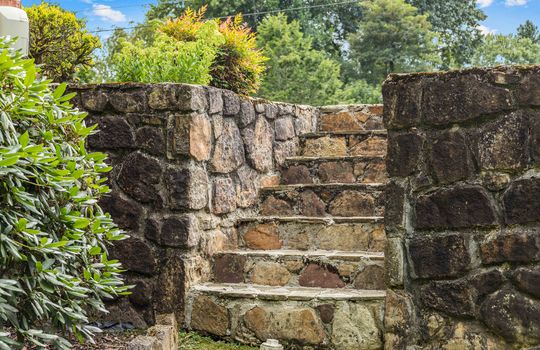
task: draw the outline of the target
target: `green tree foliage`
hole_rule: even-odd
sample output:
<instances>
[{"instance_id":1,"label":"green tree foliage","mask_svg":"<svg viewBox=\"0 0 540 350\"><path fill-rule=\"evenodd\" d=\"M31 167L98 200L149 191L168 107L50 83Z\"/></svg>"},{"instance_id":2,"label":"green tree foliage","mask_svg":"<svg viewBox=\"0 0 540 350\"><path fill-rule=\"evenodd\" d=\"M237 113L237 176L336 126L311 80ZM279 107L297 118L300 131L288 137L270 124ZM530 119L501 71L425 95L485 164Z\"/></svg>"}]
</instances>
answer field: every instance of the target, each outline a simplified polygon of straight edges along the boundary
<instances>
[{"instance_id":1,"label":"green tree foliage","mask_svg":"<svg viewBox=\"0 0 540 350\"><path fill-rule=\"evenodd\" d=\"M30 55L36 63L42 65L42 71L49 78L56 82L71 81L79 70L89 68L93 63L93 51L101 46L99 38L87 32L85 21L76 18L74 13L63 10L59 6L42 3L25 9L28 15L30 24Z\"/></svg>"},{"instance_id":2,"label":"green tree foliage","mask_svg":"<svg viewBox=\"0 0 540 350\"><path fill-rule=\"evenodd\" d=\"M530 38L511 35L493 34L489 34L485 36L483 44L478 48L472 60L473 66L492 66L504 64L535 64L540 63L540 44L533 42Z\"/></svg>"},{"instance_id":3,"label":"green tree foliage","mask_svg":"<svg viewBox=\"0 0 540 350\"><path fill-rule=\"evenodd\" d=\"M85 148L85 139L95 129L84 125L85 114L73 109L69 103L72 94L64 95L66 85L61 85L52 91L48 81L38 77L39 71L31 60L22 59L19 53L8 50L10 43L0 38L0 216L0 349L18 349L23 341L42 349L49 343L59 349L70 349L70 343L57 334L70 333L79 339L90 338L95 328L88 326L87 312L105 311L102 299L126 293L120 274L120 262L107 259L107 247L110 242L126 238L97 204L99 197L108 192L105 175L110 169L105 162L106 154L88 152ZM12 340L8 332L16 332L17 341Z\"/></svg>"},{"instance_id":4,"label":"green tree foliage","mask_svg":"<svg viewBox=\"0 0 540 350\"><path fill-rule=\"evenodd\" d=\"M267 73L259 94L260 96L268 99L294 103L305 103L315 105L321 105L334 102L336 95L340 90L342 84L340 80L340 67L337 62L327 57L325 53L312 48L312 39L304 36L297 21L288 22L287 17L283 14L278 14L264 19L259 27L258 38L260 46L269 58Z\"/></svg>"},{"instance_id":5,"label":"green tree foliage","mask_svg":"<svg viewBox=\"0 0 540 350\"><path fill-rule=\"evenodd\" d=\"M364 18L357 33L352 34L349 38L350 46L350 64L355 75L373 84L380 84L390 72L407 72L433 69L438 61L438 57L434 43L435 33L431 31L431 26L427 16L419 14L416 8L406 3L402 0L366 0L361 3L364 10Z\"/></svg>"},{"instance_id":6,"label":"green tree foliage","mask_svg":"<svg viewBox=\"0 0 540 350\"><path fill-rule=\"evenodd\" d=\"M485 13L477 7L477 0L406 0L406 2L414 6L419 10L421 14L427 14L433 30L438 34L439 40L439 49L442 62L442 68L457 68L469 63L472 56L475 50L482 42L482 35L478 28L480 22L486 19Z\"/></svg>"},{"instance_id":7,"label":"green tree foliage","mask_svg":"<svg viewBox=\"0 0 540 350\"><path fill-rule=\"evenodd\" d=\"M534 23L529 20L526 21L526 22L520 25L517 29L517 36L520 38L526 38L530 39L533 43L540 44L540 33L538 27Z\"/></svg>"},{"instance_id":8,"label":"green tree foliage","mask_svg":"<svg viewBox=\"0 0 540 350\"><path fill-rule=\"evenodd\" d=\"M342 104L378 104L382 103L382 94L380 86L371 85L364 80L355 80L351 82L346 84L345 84L342 90L338 92L335 98L335 103Z\"/></svg>"}]
</instances>

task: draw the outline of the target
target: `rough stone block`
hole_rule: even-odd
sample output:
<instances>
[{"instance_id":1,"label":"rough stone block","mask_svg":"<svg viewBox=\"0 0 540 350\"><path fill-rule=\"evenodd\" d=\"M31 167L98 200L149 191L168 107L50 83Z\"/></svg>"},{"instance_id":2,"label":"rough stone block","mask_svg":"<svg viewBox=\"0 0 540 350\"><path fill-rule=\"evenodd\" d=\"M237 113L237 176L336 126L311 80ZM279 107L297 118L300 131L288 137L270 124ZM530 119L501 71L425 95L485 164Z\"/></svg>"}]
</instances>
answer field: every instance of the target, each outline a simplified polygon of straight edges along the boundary
<instances>
[{"instance_id":1,"label":"rough stone block","mask_svg":"<svg viewBox=\"0 0 540 350\"><path fill-rule=\"evenodd\" d=\"M302 165L298 165L294 166L290 166L282 171L282 183L286 185L305 184L309 184L313 183L313 179L309 170L306 166Z\"/></svg>"},{"instance_id":2,"label":"rough stone block","mask_svg":"<svg viewBox=\"0 0 540 350\"><path fill-rule=\"evenodd\" d=\"M318 168L318 174L322 182L327 183L354 183L356 179L355 179L353 167L351 163L345 162L325 162L320 164Z\"/></svg>"},{"instance_id":3,"label":"rough stone block","mask_svg":"<svg viewBox=\"0 0 540 350\"><path fill-rule=\"evenodd\" d=\"M193 158L199 161L205 161L210 159L210 156L212 148L212 125L209 118L203 114L196 114L192 116L190 123L189 142L190 154Z\"/></svg>"},{"instance_id":4,"label":"rough stone block","mask_svg":"<svg viewBox=\"0 0 540 350\"><path fill-rule=\"evenodd\" d=\"M527 179L522 179L513 182L503 196L503 202L505 221L508 224L522 224L540 221L540 178L531 178Z\"/></svg>"},{"instance_id":5,"label":"rough stone block","mask_svg":"<svg viewBox=\"0 0 540 350\"><path fill-rule=\"evenodd\" d=\"M393 234L396 228L402 228L404 224L405 219L404 214L405 216L405 188L400 184L396 182L391 182L386 185L385 190L384 196L385 200L385 213L384 217L385 221L385 225L388 232Z\"/></svg>"},{"instance_id":6,"label":"rough stone block","mask_svg":"<svg viewBox=\"0 0 540 350\"><path fill-rule=\"evenodd\" d=\"M251 249L262 250L278 250L283 246L278 233L276 223L269 223L267 224L259 224L252 228L247 231L244 235L244 241L246 246Z\"/></svg>"},{"instance_id":7,"label":"rough stone block","mask_svg":"<svg viewBox=\"0 0 540 350\"><path fill-rule=\"evenodd\" d=\"M536 165L540 164L540 113L536 112L535 114L531 115L531 151L533 160Z\"/></svg>"},{"instance_id":8,"label":"rough stone block","mask_svg":"<svg viewBox=\"0 0 540 350\"><path fill-rule=\"evenodd\" d=\"M256 263L250 273L250 282L261 285L278 286L283 286L287 284L291 279L291 275L289 271L284 267L278 263L272 262L263 262Z\"/></svg>"},{"instance_id":9,"label":"rough stone block","mask_svg":"<svg viewBox=\"0 0 540 350\"><path fill-rule=\"evenodd\" d=\"M167 168L165 176L165 190L169 202L168 205L171 209L194 209L196 210L205 208L208 204L208 193L209 181L207 173L202 167L180 168L174 168Z\"/></svg>"},{"instance_id":10,"label":"rough stone block","mask_svg":"<svg viewBox=\"0 0 540 350\"><path fill-rule=\"evenodd\" d=\"M237 169L235 187L236 185L237 206L242 208L246 208L256 204L258 200L258 187L257 183L258 177L258 173L246 165L245 165Z\"/></svg>"},{"instance_id":11,"label":"rough stone block","mask_svg":"<svg viewBox=\"0 0 540 350\"><path fill-rule=\"evenodd\" d=\"M208 112L210 114L217 114L222 112L223 110L223 103L222 90L217 88L207 87L208 95L208 101L209 105Z\"/></svg>"},{"instance_id":12,"label":"rough stone block","mask_svg":"<svg viewBox=\"0 0 540 350\"><path fill-rule=\"evenodd\" d=\"M214 277L217 282L224 283L244 283L244 267L247 261L246 256L241 255L229 254L225 254L215 257L214 264Z\"/></svg>"},{"instance_id":13,"label":"rough stone block","mask_svg":"<svg viewBox=\"0 0 540 350\"><path fill-rule=\"evenodd\" d=\"M400 81L399 78L390 77L383 85L382 90L385 108L383 119L386 127L391 130L415 126L419 124L421 115L421 101L422 81L418 80L412 82Z\"/></svg>"},{"instance_id":14,"label":"rough stone block","mask_svg":"<svg viewBox=\"0 0 540 350\"><path fill-rule=\"evenodd\" d=\"M418 170L418 163L421 157L424 139L421 135L414 133L406 133L396 134L390 133L388 143L388 151L386 168L390 176L398 177L402 177L410 175Z\"/></svg>"},{"instance_id":15,"label":"rough stone block","mask_svg":"<svg viewBox=\"0 0 540 350\"><path fill-rule=\"evenodd\" d=\"M236 200L236 192L234 184L231 178L220 178L213 179L212 212L216 214L222 214L229 213L237 209Z\"/></svg>"},{"instance_id":16,"label":"rough stone block","mask_svg":"<svg viewBox=\"0 0 540 350\"><path fill-rule=\"evenodd\" d=\"M147 330L147 335L154 337L157 341L161 349L166 350L174 350L178 349L178 341L176 331L173 326L167 325L156 325Z\"/></svg>"},{"instance_id":17,"label":"rough stone block","mask_svg":"<svg viewBox=\"0 0 540 350\"><path fill-rule=\"evenodd\" d=\"M80 93L81 96L82 106L85 110L93 112L102 112L106 109L108 102L108 93L98 90L91 90Z\"/></svg>"},{"instance_id":18,"label":"rough stone block","mask_svg":"<svg viewBox=\"0 0 540 350\"><path fill-rule=\"evenodd\" d=\"M475 310L474 289L465 281L461 280L459 281L453 281L449 282L445 281L439 281L431 282L421 288L420 293L420 298L425 306L429 307L442 312L453 316L466 317L470 317L475 315Z\"/></svg>"},{"instance_id":19,"label":"rough stone block","mask_svg":"<svg viewBox=\"0 0 540 350\"><path fill-rule=\"evenodd\" d=\"M525 262L525 263L538 260L539 248L536 241L535 233L530 234L516 232L518 233L511 233L498 235L494 237L487 237L480 245L480 251L483 263L488 264L504 262Z\"/></svg>"},{"instance_id":20,"label":"rough stone block","mask_svg":"<svg viewBox=\"0 0 540 350\"><path fill-rule=\"evenodd\" d=\"M113 192L102 197L99 202L102 209L106 212L110 213L114 221L120 228L128 230L129 229L137 231L139 227L139 221L142 215L142 207L134 201L128 199L121 195L119 191L113 191Z\"/></svg>"},{"instance_id":21,"label":"rough stone block","mask_svg":"<svg viewBox=\"0 0 540 350\"><path fill-rule=\"evenodd\" d=\"M149 336L145 336L139 335L134 339L127 344L127 350L163 350L160 346L159 342L155 337Z\"/></svg>"},{"instance_id":22,"label":"rough stone block","mask_svg":"<svg viewBox=\"0 0 540 350\"><path fill-rule=\"evenodd\" d=\"M377 321L369 307L361 304L350 304L344 303L336 310L332 330L332 341L337 349L349 350L360 349L372 350L381 349L383 345L381 330L379 329Z\"/></svg>"},{"instance_id":23,"label":"rough stone block","mask_svg":"<svg viewBox=\"0 0 540 350\"><path fill-rule=\"evenodd\" d=\"M538 74L538 70L536 67L536 71L532 72L523 76L517 87L515 94L519 103L526 106L540 106L540 97L538 93L540 90L540 75Z\"/></svg>"},{"instance_id":24,"label":"rough stone block","mask_svg":"<svg viewBox=\"0 0 540 350\"><path fill-rule=\"evenodd\" d=\"M329 212L335 216L355 217L364 216L373 216L376 210L375 199L371 194L358 191L345 190L336 196L336 198L329 204Z\"/></svg>"},{"instance_id":25,"label":"rough stone block","mask_svg":"<svg viewBox=\"0 0 540 350\"><path fill-rule=\"evenodd\" d=\"M447 189L442 189L430 194L421 196L417 199L415 209L416 218L415 227L419 229L450 228L463 228L479 226L488 226L496 224L497 220L494 207L488 194L483 188L476 186L464 186Z\"/></svg>"},{"instance_id":26,"label":"rough stone block","mask_svg":"<svg viewBox=\"0 0 540 350\"><path fill-rule=\"evenodd\" d=\"M127 156L123 163L116 182L125 193L142 203L161 203L161 199L159 195L159 187L162 171L161 163L157 160L139 152L135 152Z\"/></svg>"},{"instance_id":27,"label":"rough stone block","mask_svg":"<svg viewBox=\"0 0 540 350\"><path fill-rule=\"evenodd\" d=\"M299 208L300 214L304 216L315 217L319 217L326 216L326 205L322 199L317 196L313 191L308 190L301 193L300 196Z\"/></svg>"},{"instance_id":28,"label":"rough stone block","mask_svg":"<svg viewBox=\"0 0 540 350\"><path fill-rule=\"evenodd\" d=\"M229 173L237 169L245 162L244 145L239 129L234 120L230 118L225 118L223 121L223 128L221 136L217 139L213 156L211 162L211 166L212 170L218 173Z\"/></svg>"},{"instance_id":29,"label":"rough stone block","mask_svg":"<svg viewBox=\"0 0 540 350\"><path fill-rule=\"evenodd\" d=\"M293 123L293 119L291 116L287 116L277 119L275 122L275 139L279 141L283 141L291 139L295 136L295 128Z\"/></svg>"},{"instance_id":30,"label":"rough stone block","mask_svg":"<svg viewBox=\"0 0 540 350\"><path fill-rule=\"evenodd\" d=\"M133 128L124 117L110 116L102 116L94 119L97 123L97 129L99 130L96 134L88 136L88 144L89 148L99 150L129 149L135 147L135 142Z\"/></svg>"},{"instance_id":31,"label":"rough stone block","mask_svg":"<svg viewBox=\"0 0 540 350\"><path fill-rule=\"evenodd\" d=\"M185 248L190 248L196 246L198 243L200 234L198 229L197 220L194 215L186 215L175 217L168 217L161 219L150 219L147 223L145 235L148 239L152 240L161 245L170 247Z\"/></svg>"},{"instance_id":32,"label":"rough stone block","mask_svg":"<svg viewBox=\"0 0 540 350\"><path fill-rule=\"evenodd\" d=\"M370 290L386 290L385 275L385 267L381 266L373 264L374 265L367 265L362 271L358 273L354 280L353 284L355 289Z\"/></svg>"},{"instance_id":33,"label":"rough stone block","mask_svg":"<svg viewBox=\"0 0 540 350\"><path fill-rule=\"evenodd\" d=\"M408 248L409 256L414 274L419 278L436 278L456 276L465 272L470 268L471 260L470 253L468 249L469 244L468 239L461 235L456 234L441 236L421 236L411 239L408 243Z\"/></svg>"},{"instance_id":34,"label":"rough stone block","mask_svg":"<svg viewBox=\"0 0 540 350\"><path fill-rule=\"evenodd\" d=\"M385 256L385 262L386 284L391 287L403 286L404 281L405 265L405 257L402 240L401 238L389 238L386 245Z\"/></svg>"},{"instance_id":35,"label":"rough stone block","mask_svg":"<svg viewBox=\"0 0 540 350\"><path fill-rule=\"evenodd\" d=\"M208 297L204 296L196 296L193 302L191 322L190 327L194 329L212 334L213 335L222 336L226 336L230 325L229 314L228 310L224 307L216 303Z\"/></svg>"},{"instance_id":36,"label":"rough stone block","mask_svg":"<svg viewBox=\"0 0 540 350\"><path fill-rule=\"evenodd\" d=\"M442 133L438 133L431 135L430 140L431 147L430 154L430 162L434 178L440 183L449 183L465 179L472 175L473 165L465 135L460 131L447 131Z\"/></svg>"},{"instance_id":37,"label":"rough stone block","mask_svg":"<svg viewBox=\"0 0 540 350\"><path fill-rule=\"evenodd\" d=\"M135 88L135 89L112 91L109 92L109 104L113 107L115 111L123 113L143 113L147 111L148 105L148 96L146 91L139 88Z\"/></svg>"},{"instance_id":38,"label":"rough stone block","mask_svg":"<svg viewBox=\"0 0 540 350\"><path fill-rule=\"evenodd\" d=\"M512 278L516 286L523 291L537 298L540 298L540 266L533 267L522 267L515 270L512 274Z\"/></svg>"},{"instance_id":39,"label":"rough stone block","mask_svg":"<svg viewBox=\"0 0 540 350\"><path fill-rule=\"evenodd\" d=\"M157 270L157 264L155 255L151 247L145 241L135 237L131 237L121 241L116 241L110 249L110 254L112 258L120 261L125 269L130 271L148 275L153 275Z\"/></svg>"},{"instance_id":40,"label":"rough stone block","mask_svg":"<svg viewBox=\"0 0 540 350\"><path fill-rule=\"evenodd\" d=\"M160 156L166 155L166 143L163 130L161 128L150 126L145 126L137 129L135 138L137 147L153 155Z\"/></svg>"},{"instance_id":41,"label":"rough stone block","mask_svg":"<svg viewBox=\"0 0 540 350\"><path fill-rule=\"evenodd\" d=\"M226 116L232 116L236 115L240 112L241 106L241 101L239 96L231 91L225 90L224 89L222 93L223 105L223 114Z\"/></svg>"},{"instance_id":42,"label":"rough stone block","mask_svg":"<svg viewBox=\"0 0 540 350\"><path fill-rule=\"evenodd\" d=\"M309 264L302 273L299 278L299 283L301 286L308 287L331 288L341 288L345 287L345 283L341 279L338 274L333 272L322 266L315 264Z\"/></svg>"},{"instance_id":43,"label":"rough stone block","mask_svg":"<svg viewBox=\"0 0 540 350\"><path fill-rule=\"evenodd\" d=\"M246 149L247 157L252 167L261 172L267 172L272 169L273 165L272 152L273 154L273 131L267 120L263 116L258 116L254 126L243 129L243 138Z\"/></svg>"},{"instance_id":44,"label":"rough stone block","mask_svg":"<svg viewBox=\"0 0 540 350\"><path fill-rule=\"evenodd\" d=\"M270 196L264 200L260 207L260 215L267 216L277 216L281 215L288 216L294 215L294 211L290 204L283 200L275 198L274 196Z\"/></svg>"}]
</instances>

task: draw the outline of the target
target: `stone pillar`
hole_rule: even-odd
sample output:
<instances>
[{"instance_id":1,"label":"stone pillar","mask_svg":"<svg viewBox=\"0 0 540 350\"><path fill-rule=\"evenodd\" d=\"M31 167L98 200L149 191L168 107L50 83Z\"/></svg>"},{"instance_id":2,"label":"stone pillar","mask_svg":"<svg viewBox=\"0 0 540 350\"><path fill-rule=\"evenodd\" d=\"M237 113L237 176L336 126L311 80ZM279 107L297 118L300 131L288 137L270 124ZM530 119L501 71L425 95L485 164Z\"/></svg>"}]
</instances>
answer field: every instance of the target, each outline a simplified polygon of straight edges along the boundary
<instances>
[{"instance_id":1,"label":"stone pillar","mask_svg":"<svg viewBox=\"0 0 540 350\"><path fill-rule=\"evenodd\" d=\"M444 73L399 75L390 76L383 86L385 123L389 130L387 167L391 180L386 193L386 230L389 241L386 255L389 287L385 319L387 349L404 349L415 346L425 349L527 349L540 345L540 66L478 69Z\"/></svg>"},{"instance_id":2,"label":"stone pillar","mask_svg":"<svg viewBox=\"0 0 540 350\"><path fill-rule=\"evenodd\" d=\"M182 84L104 84L98 85L71 86L71 90L77 92L74 102L79 108L89 113L87 124L97 124L98 132L90 137L87 145L90 149L107 153L113 170L108 175L112 193L102 200L101 205L131 237L114 245L109 252L121 261L127 270L126 277L128 283L134 285L133 294L110 305L111 318L121 321L131 321L142 327L153 323L155 313L175 313L179 322L183 322L185 294L192 285L208 281L211 274L211 260L214 253L236 247L236 219L254 215L258 201L258 190L263 184L274 183L278 166L284 157L295 154L299 135L314 131L318 110L312 107L275 103L242 97L226 90ZM282 127L276 128L284 118L291 121L284 137Z\"/></svg>"}]
</instances>

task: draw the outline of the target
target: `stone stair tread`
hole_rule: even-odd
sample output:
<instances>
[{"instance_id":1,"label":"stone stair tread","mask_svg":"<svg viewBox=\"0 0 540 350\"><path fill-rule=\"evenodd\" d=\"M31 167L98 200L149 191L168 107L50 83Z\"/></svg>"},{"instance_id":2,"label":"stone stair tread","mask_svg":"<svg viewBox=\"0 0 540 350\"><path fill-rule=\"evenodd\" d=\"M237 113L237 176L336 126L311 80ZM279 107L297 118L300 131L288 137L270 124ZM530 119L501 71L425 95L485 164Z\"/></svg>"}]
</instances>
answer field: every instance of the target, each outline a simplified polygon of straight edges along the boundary
<instances>
[{"instance_id":1,"label":"stone stair tread","mask_svg":"<svg viewBox=\"0 0 540 350\"><path fill-rule=\"evenodd\" d=\"M339 259L350 260L365 259L380 260L384 260L384 252L376 252L356 251L352 252L332 250L302 250L280 249L278 250L226 250L215 254L218 255L231 254L258 257L266 257L270 258L289 257L301 257L314 258L319 257Z\"/></svg>"},{"instance_id":2,"label":"stone stair tread","mask_svg":"<svg viewBox=\"0 0 540 350\"><path fill-rule=\"evenodd\" d=\"M292 286L280 287L251 284L209 283L192 286L191 293L203 293L216 295L221 297L236 298L242 298L268 300L291 300L300 301L323 300L342 300L346 301L359 300L380 300L385 298L386 292L383 290L370 290L321 288L309 287L290 287Z\"/></svg>"},{"instance_id":3,"label":"stone stair tread","mask_svg":"<svg viewBox=\"0 0 540 350\"><path fill-rule=\"evenodd\" d=\"M265 187L260 189L261 192L273 192L292 191L300 189L335 189L337 188L341 190L348 189L359 190L363 190L370 191L368 190L379 191L384 190L386 183L315 183L313 184L306 184L284 185L273 186Z\"/></svg>"},{"instance_id":4,"label":"stone stair tread","mask_svg":"<svg viewBox=\"0 0 540 350\"><path fill-rule=\"evenodd\" d=\"M320 217L298 216L257 216L253 217L241 218L236 221L240 223L245 222L266 222L270 221L289 222L323 223L330 225L332 224L347 223L381 223L384 221L384 217L377 216L369 217Z\"/></svg>"},{"instance_id":5,"label":"stone stair tread","mask_svg":"<svg viewBox=\"0 0 540 350\"><path fill-rule=\"evenodd\" d=\"M387 130L383 129L378 130L362 130L340 131L321 131L310 133L306 133L299 136L302 138L318 138L328 136L341 136L362 135L387 136Z\"/></svg>"},{"instance_id":6,"label":"stone stair tread","mask_svg":"<svg viewBox=\"0 0 540 350\"><path fill-rule=\"evenodd\" d=\"M359 155L354 155L352 156L320 156L322 157L314 156L301 156L289 157L285 159L286 164L295 163L321 162L338 161L363 160L382 160L386 158L385 156L381 155L365 155L367 156Z\"/></svg>"}]
</instances>

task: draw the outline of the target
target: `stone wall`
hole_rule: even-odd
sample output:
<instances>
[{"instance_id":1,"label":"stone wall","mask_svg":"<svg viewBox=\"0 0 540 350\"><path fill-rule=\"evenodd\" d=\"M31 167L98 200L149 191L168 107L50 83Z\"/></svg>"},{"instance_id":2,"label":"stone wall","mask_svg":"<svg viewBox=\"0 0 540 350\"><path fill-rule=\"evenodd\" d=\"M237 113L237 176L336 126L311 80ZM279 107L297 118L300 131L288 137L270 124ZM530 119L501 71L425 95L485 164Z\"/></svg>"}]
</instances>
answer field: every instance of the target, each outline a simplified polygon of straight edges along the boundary
<instances>
[{"instance_id":1,"label":"stone wall","mask_svg":"<svg viewBox=\"0 0 540 350\"><path fill-rule=\"evenodd\" d=\"M191 285L208 280L211 274L211 256L216 252L236 247L235 223L238 218L252 216L255 211L260 187L279 184L277 169L287 156L295 155L299 144L298 135L314 131L318 111L314 108L248 99L220 89L178 84L107 84L70 87L78 93L74 101L75 105L89 113L88 122L97 124L100 132L89 138L88 148L108 153L113 170L108 177L113 192L102 200L102 206L131 237L111 247L111 254L121 260L127 270L127 282L136 285L128 299L120 299L110 305L111 315L115 320L130 321L141 327L154 323L154 314L173 312L182 322L185 292Z\"/></svg>"},{"instance_id":2,"label":"stone wall","mask_svg":"<svg viewBox=\"0 0 540 350\"><path fill-rule=\"evenodd\" d=\"M384 83L385 123L389 131L387 168L392 182L388 185L385 223L388 240L387 257L387 282L390 286L386 303L386 349L539 349L540 340L540 66L468 70L438 74L393 75Z\"/></svg>"}]
</instances>

